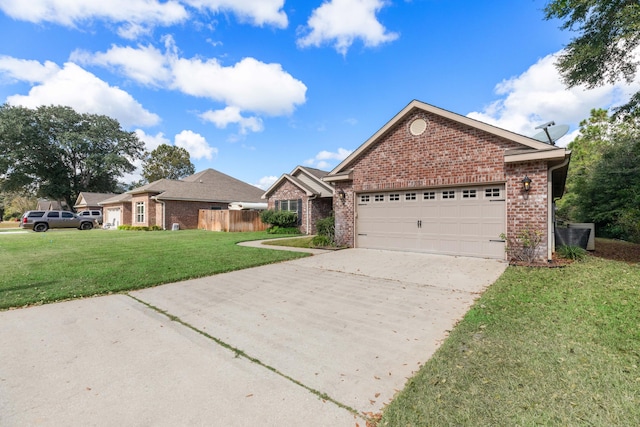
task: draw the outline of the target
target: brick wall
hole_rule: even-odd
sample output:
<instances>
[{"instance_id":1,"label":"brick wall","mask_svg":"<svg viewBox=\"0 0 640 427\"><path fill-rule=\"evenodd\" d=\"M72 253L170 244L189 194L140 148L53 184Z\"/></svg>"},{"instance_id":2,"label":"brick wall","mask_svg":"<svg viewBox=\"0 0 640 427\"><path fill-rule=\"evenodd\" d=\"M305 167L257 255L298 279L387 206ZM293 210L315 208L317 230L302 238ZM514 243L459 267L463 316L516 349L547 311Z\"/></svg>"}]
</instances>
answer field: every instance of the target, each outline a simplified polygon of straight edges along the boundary
<instances>
[{"instance_id":1,"label":"brick wall","mask_svg":"<svg viewBox=\"0 0 640 427\"><path fill-rule=\"evenodd\" d=\"M336 191L342 189L345 193L344 202L334 196L334 209L336 216L336 239L338 244L349 246L354 245L354 222L355 202L354 193L365 191L456 186L466 184L506 183L507 197L515 200L508 202L507 223L511 221L511 214L517 213L518 218L537 218L535 223L546 223L546 164L541 162L515 166L506 169L504 161L504 150L511 148L521 148L520 145L508 140L436 115L416 109L401 120L376 142L363 152L353 164L348 166L353 168L353 180L349 182L336 182ZM526 173L535 182L527 201L518 199L521 180ZM418 137L409 133L409 126L417 117L427 121L427 130ZM506 227L509 234L516 231L523 225L519 220ZM544 229L546 242L546 225Z\"/></svg>"},{"instance_id":2,"label":"brick wall","mask_svg":"<svg viewBox=\"0 0 640 427\"><path fill-rule=\"evenodd\" d=\"M518 232L527 229L543 232L543 239L540 249L539 260L547 259L547 252L548 232L547 228L548 204L547 185L548 181L547 166L546 162L537 161L506 165L507 181L506 189L507 193L507 219L506 230L508 236L516 236ZM526 175L532 180L530 192L523 192L522 180Z\"/></svg>"},{"instance_id":3,"label":"brick wall","mask_svg":"<svg viewBox=\"0 0 640 427\"><path fill-rule=\"evenodd\" d=\"M284 180L273 193L272 192L268 200L268 209L275 209L275 200L302 200L302 213L301 224L299 228L302 233L311 234L307 228L307 202L308 198L305 192L287 180Z\"/></svg>"},{"instance_id":4,"label":"brick wall","mask_svg":"<svg viewBox=\"0 0 640 427\"><path fill-rule=\"evenodd\" d=\"M330 215L333 207L331 198L327 197L328 198L319 198L311 200L310 226L310 232L306 234L317 234L316 221L317 221L326 217Z\"/></svg>"},{"instance_id":5,"label":"brick wall","mask_svg":"<svg viewBox=\"0 0 640 427\"><path fill-rule=\"evenodd\" d=\"M228 203L223 203L187 201L174 201L168 200L163 202L165 203L165 220L164 229L171 229L173 224L175 223L179 224L180 229L198 229L198 217L200 209L210 209L213 207L218 207L222 209L228 209ZM162 203L157 203L157 208L162 216ZM163 226L161 219L160 218L158 225Z\"/></svg>"}]
</instances>

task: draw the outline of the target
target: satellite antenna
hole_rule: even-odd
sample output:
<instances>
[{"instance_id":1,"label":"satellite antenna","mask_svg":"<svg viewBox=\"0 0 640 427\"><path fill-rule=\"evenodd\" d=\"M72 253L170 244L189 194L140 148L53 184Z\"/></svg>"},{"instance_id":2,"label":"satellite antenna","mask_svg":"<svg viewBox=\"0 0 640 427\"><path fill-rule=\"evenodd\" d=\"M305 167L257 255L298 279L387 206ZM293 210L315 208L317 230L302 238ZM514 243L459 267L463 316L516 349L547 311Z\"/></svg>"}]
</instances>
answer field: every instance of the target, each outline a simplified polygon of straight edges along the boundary
<instances>
[{"instance_id":1,"label":"satellite antenna","mask_svg":"<svg viewBox=\"0 0 640 427\"><path fill-rule=\"evenodd\" d=\"M543 129L542 131L534 135L532 138L541 142L548 143L551 145L555 145L555 142L562 137L567 133L569 129L569 125L555 125L555 121L551 121L536 127L535 129Z\"/></svg>"}]
</instances>

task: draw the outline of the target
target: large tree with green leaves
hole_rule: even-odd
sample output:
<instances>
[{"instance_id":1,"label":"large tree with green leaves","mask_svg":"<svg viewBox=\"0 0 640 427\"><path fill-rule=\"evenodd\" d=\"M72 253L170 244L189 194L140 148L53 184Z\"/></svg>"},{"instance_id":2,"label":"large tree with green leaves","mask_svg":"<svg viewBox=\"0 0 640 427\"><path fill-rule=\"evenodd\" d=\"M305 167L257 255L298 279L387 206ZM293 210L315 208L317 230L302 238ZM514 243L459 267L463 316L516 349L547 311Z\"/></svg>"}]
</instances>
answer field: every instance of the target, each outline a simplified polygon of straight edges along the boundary
<instances>
[{"instance_id":1,"label":"large tree with green leaves","mask_svg":"<svg viewBox=\"0 0 640 427\"><path fill-rule=\"evenodd\" d=\"M567 194L558 203L558 217L580 222L595 222L601 234L638 241L640 241L640 127L637 119L628 118L624 120L609 116L605 110L592 110L590 119L581 122L580 135L569 144L568 148L572 150L572 159L566 184Z\"/></svg>"},{"instance_id":2,"label":"large tree with green leaves","mask_svg":"<svg viewBox=\"0 0 640 427\"><path fill-rule=\"evenodd\" d=\"M190 160L190 156L187 150L181 147L171 146L166 144L162 144L149 153L146 153L142 169L142 175L146 182L152 182L163 178L176 180L195 173L195 168Z\"/></svg>"},{"instance_id":3,"label":"large tree with green leaves","mask_svg":"<svg viewBox=\"0 0 640 427\"><path fill-rule=\"evenodd\" d=\"M117 120L103 115L78 113L68 106L42 106L34 109L5 105L0 106L0 191L28 193L56 200L64 200L71 207L81 191L104 192L116 191L120 186L118 181L124 174L136 170L133 161L142 158L143 144L134 133L123 130Z\"/></svg>"},{"instance_id":4,"label":"large tree with green leaves","mask_svg":"<svg viewBox=\"0 0 640 427\"><path fill-rule=\"evenodd\" d=\"M637 71L638 60L633 53L640 44L640 2L636 0L553 0L544 9L546 19L558 18L564 22L561 28L577 32L578 36L571 40L557 62L557 66L566 84L571 87L583 84L590 88L620 81L631 83ZM638 115L640 111L640 92L638 92L623 106L617 110L623 115Z\"/></svg>"}]
</instances>

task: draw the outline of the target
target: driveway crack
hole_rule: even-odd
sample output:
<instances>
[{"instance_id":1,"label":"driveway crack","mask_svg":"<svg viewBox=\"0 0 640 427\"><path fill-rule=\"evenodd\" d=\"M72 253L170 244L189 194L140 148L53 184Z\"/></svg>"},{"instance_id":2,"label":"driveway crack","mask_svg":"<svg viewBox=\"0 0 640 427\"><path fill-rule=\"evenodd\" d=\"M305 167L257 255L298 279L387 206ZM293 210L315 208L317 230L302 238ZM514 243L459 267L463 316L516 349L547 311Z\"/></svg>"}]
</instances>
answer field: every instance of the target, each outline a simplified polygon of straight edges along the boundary
<instances>
[{"instance_id":1,"label":"driveway crack","mask_svg":"<svg viewBox=\"0 0 640 427\"><path fill-rule=\"evenodd\" d=\"M369 417L355 409L331 397L325 393L313 388L267 364L222 340L207 333L184 321L178 317L166 311L128 293L126 295L141 304L156 312L165 316L172 321L177 323L199 334L234 353L236 358L243 358L262 367L291 382L315 395L324 401L328 401L349 412L356 416L368 421L371 421Z\"/></svg>"}]
</instances>

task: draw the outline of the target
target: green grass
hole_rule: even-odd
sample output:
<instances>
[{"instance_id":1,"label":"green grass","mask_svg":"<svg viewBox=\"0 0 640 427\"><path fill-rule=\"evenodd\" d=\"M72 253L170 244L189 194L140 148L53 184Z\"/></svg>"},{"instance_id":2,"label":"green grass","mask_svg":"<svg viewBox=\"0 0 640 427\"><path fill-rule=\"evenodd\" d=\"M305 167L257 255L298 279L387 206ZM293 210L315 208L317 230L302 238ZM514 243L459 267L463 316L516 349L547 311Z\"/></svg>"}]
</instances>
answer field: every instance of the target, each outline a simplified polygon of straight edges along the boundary
<instances>
[{"instance_id":1,"label":"green grass","mask_svg":"<svg viewBox=\"0 0 640 427\"><path fill-rule=\"evenodd\" d=\"M219 233L197 230L142 232L93 230L89 231L69 230L55 230L44 233L32 233L0 236L0 309L139 289L166 283L215 274L307 256L308 254L238 246L236 242L273 237L264 232L246 233Z\"/></svg>"},{"instance_id":2,"label":"green grass","mask_svg":"<svg viewBox=\"0 0 640 427\"><path fill-rule=\"evenodd\" d=\"M301 248L311 248L311 242L314 236L307 236L305 237L294 238L284 239L280 239L276 241L271 241L263 242L263 245L268 245L283 246Z\"/></svg>"},{"instance_id":3,"label":"green grass","mask_svg":"<svg viewBox=\"0 0 640 427\"><path fill-rule=\"evenodd\" d=\"M640 265L589 257L584 261L559 269L509 267L503 276L489 288L452 332L431 360L423 366L385 410L379 426L640 426Z\"/></svg>"}]
</instances>

